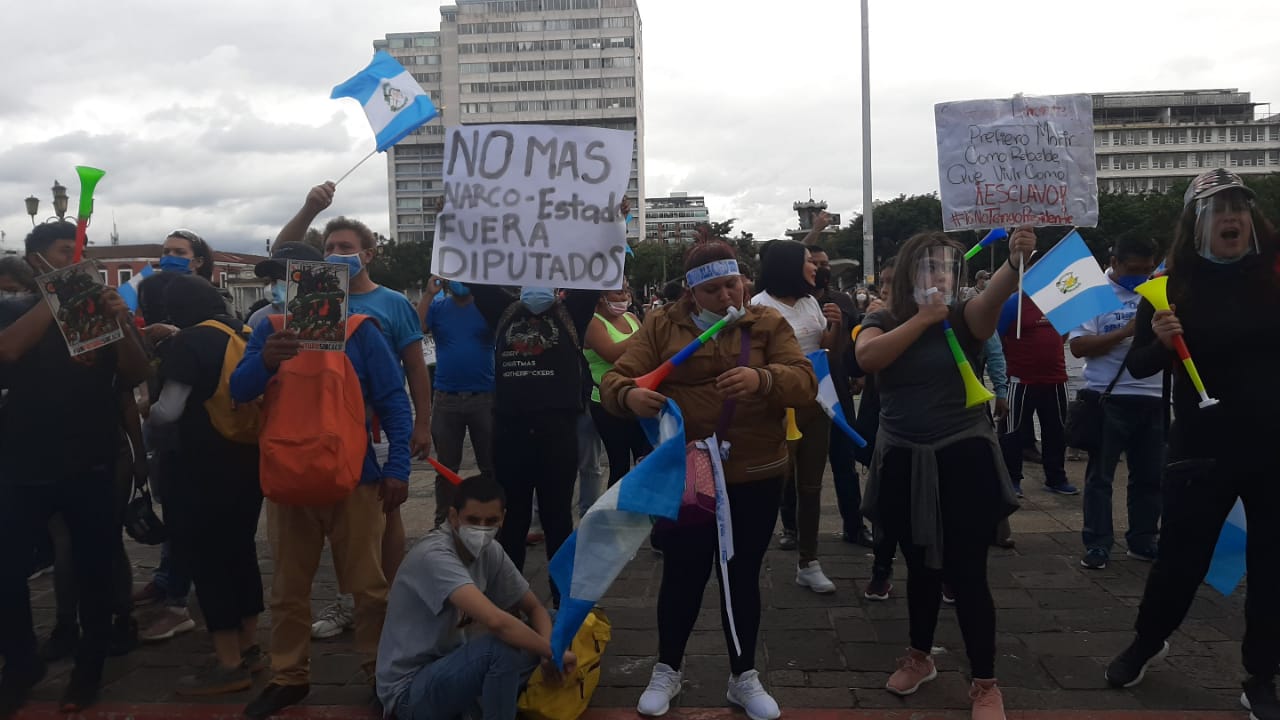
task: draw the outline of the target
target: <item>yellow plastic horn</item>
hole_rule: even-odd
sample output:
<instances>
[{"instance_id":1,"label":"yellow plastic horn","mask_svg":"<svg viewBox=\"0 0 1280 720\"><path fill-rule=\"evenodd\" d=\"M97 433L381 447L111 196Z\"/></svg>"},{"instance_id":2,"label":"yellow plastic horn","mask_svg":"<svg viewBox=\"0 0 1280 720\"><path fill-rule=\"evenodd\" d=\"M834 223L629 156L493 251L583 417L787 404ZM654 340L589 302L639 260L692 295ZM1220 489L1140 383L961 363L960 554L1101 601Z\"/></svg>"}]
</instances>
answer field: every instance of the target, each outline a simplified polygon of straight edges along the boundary
<instances>
[{"instance_id":1,"label":"yellow plastic horn","mask_svg":"<svg viewBox=\"0 0 1280 720\"><path fill-rule=\"evenodd\" d=\"M1174 348L1201 399L1199 408L1206 408L1218 404L1218 400L1209 396L1197 368L1190 355L1184 339L1181 335L1173 336ZM1169 310L1170 306L1167 297L1168 276L1161 276L1142 283L1136 287L1135 291L1145 299L1158 311Z\"/></svg>"},{"instance_id":2,"label":"yellow plastic horn","mask_svg":"<svg viewBox=\"0 0 1280 720\"><path fill-rule=\"evenodd\" d=\"M786 408L786 440L790 441L794 441L802 439L803 435L800 431L796 423L794 408Z\"/></svg>"}]
</instances>

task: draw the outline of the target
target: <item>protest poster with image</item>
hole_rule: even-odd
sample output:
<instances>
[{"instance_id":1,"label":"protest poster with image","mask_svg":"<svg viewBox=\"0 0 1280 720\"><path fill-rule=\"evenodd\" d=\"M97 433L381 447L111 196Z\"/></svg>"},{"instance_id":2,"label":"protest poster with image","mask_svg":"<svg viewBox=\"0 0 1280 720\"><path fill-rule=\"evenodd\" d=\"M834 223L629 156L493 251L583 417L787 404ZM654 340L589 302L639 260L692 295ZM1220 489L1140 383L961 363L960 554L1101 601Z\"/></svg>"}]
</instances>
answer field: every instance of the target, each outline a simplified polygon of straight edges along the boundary
<instances>
[{"instance_id":1,"label":"protest poster with image","mask_svg":"<svg viewBox=\"0 0 1280 720\"><path fill-rule=\"evenodd\" d=\"M938 103L935 110L943 226L946 231L1015 227L1019 225L1096 227L1098 219L1098 194L1094 146L1092 97L1087 94L1078 94Z\"/></svg>"},{"instance_id":2,"label":"protest poster with image","mask_svg":"<svg viewBox=\"0 0 1280 720\"><path fill-rule=\"evenodd\" d=\"M341 263L289 260L287 270L286 307L285 328L297 331L303 350L344 351L346 323L349 303L349 266Z\"/></svg>"},{"instance_id":3,"label":"protest poster with image","mask_svg":"<svg viewBox=\"0 0 1280 720\"><path fill-rule=\"evenodd\" d=\"M103 301L103 295L108 289L102 281L97 263L91 260L50 272L37 278L37 283L66 342L70 355L74 357L106 346L123 338L123 332L117 317L109 313Z\"/></svg>"},{"instance_id":4,"label":"protest poster with image","mask_svg":"<svg viewBox=\"0 0 1280 720\"><path fill-rule=\"evenodd\" d=\"M448 128L445 136L444 205L436 220L431 270L435 275L468 283L586 289L615 289L621 286L627 245L625 219L619 211L630 179L635 133L628 131L577 126L523 125L468 125Z\"/></svg>"}]
</instances>

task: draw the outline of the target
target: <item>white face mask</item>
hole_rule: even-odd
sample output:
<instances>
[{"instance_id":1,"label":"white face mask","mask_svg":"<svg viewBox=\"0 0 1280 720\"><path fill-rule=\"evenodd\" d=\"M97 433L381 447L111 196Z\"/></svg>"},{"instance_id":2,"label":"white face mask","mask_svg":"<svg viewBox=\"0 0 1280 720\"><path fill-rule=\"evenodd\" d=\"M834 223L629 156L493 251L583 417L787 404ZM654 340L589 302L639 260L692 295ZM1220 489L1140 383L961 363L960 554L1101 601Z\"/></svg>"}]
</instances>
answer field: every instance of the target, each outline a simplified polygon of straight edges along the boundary
<instances>
[{"instance_id":1,"label":"white face mask","mask_svg":"<svg viewBox=\"0 0 1280 720\"><path fill-rule=\"evenodd\" d=\"M868 297L866 293L858 293L856 296L856 300L860 302L866 301Z\"/></svg>"},{"instance_id":2,"label":"white face mask","mask_svg":"<svg viewBox=\"0 0 1280 720\"><path fill-rule=\"evenodd\" d=\"M612 313L616 316L620 316L627 312L629 303L625 302L614 302L610 301L608 305Z\"/></svg>"},{"instance_id":3,"label":"white face mask","mask_svg":"<svg viewBox=\"0 0 1280 720\"><path fill-rule=\"evenodd\" d=\"M499 527L486 527L463 525L456 530L456 534L471 555L478 558L486 547L494 540L498 532Z\"/></svg>"}]
</instances>

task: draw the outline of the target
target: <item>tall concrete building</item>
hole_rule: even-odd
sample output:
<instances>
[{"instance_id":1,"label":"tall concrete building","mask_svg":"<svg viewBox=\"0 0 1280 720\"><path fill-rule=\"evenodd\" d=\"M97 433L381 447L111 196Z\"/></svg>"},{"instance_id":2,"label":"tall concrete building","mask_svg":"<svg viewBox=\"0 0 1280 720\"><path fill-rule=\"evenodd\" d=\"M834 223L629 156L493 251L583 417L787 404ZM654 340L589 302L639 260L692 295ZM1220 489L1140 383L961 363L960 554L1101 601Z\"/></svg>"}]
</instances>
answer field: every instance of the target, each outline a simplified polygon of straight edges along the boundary
<instances>
[{"instance_id":1,"label":"tall concrete building","mask_svg":"<svg viewBox=\"0 0 1280 720\"><path fill-rule=\"evenodd\" d=\"M1177 180L1190 178L1208 169L1223 167L1245 176L1280 171L1280 116L1270 114L1268 104L1252 101L1250 93L1232 89L1210 89L1093 94L1096 162L1099 189L1112 192L1167 192Z\"/></svg>"},{"instance_id":2,"label":"tall concrete building","mask_svg":"<svg viewBox=\"0 0 1280 720\"><path fill-rule=\"evenodd\" d=\"M695 239L695 229L698 224L710 222L704 196L691 196L684 192L672 192L669 197L645 198L645 240L663 240L670 243L691 241Z\"/></svg>"},{"instance_id":3,"label":"tall concrete building","mask_svg":"<svg viewBox=\"0 0 1280 720\"><path fill-rule=\"evenodd\" d=\"M644 189L644 132L641 18L635 0L462 0L442 7L439 31L388 34L374 43L375 49L384 49L406 67L439 108L442 114L386 153L391 235L398 241L424 241L434 232L437 201L443 194L444 127L462 124L519 123L583 125L635 131L636 139L628 191L634 217L628 228L628 238L639 238L645 226Z\"/></svg>"}]
</instances>

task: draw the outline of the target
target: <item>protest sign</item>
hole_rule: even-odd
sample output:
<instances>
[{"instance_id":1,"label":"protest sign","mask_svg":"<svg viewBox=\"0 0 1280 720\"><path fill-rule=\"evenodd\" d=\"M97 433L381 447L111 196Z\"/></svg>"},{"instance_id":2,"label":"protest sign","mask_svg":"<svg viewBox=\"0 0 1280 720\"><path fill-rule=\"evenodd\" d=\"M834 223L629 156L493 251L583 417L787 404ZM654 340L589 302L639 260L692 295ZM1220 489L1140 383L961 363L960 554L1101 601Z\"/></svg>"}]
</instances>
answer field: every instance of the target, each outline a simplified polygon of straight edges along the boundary
<instances>
[{"instance_id":1,"label":"protest sign","mask_svg":"<svg viewBox=\"0 0 1280 720\"><path fill-rule=\"evenodd\" d=\"M629 181L634 141L634 132L577 126L531 125L471 125L449 128L446 133L444 171L444 207L437 217L431 271L441 277L472 283L586 289L615 289L621 286L626 246L624 218L618 210Z\"/></svg>"},{"instance_id":2,"label":"protest sign","mask_svg":"<svg viewBox=\"0 0 1280 720\"><path fill-rule=\"evenodd\" d=\"M303 350L343 351L345 347L345 333L348 310L349 268L347 264L289 260L287 271L287 308L285 327L297 331Z\"/></svg>"},{"instance_id":3,"label":"protest sign","mask_svg":"<svg viewBox=\"0 0 1280 720\"><path fill-rule=\"evenodd\" d=\"M94 261L86 261L41 275L36 281L66 342L70 355L74 357L108 345L122 339L123 333L117 318L108 312L103 302L103 295L107 290L101 281L97 265Z\"/></svg>"},{"instance_id":4,"label":"protest sign","mask_svg":"<svg viewBox=\"0 0 1280 720\"><path fill-rule=\"evenodd\" d=\"M1092 227L1097 225L1098 210L1091 95L1080 94L940 103L935 108L943 224L946 231L1010 227L1027 224L1038 226L1066 225Z\"/></svg>"}]
</instances>

